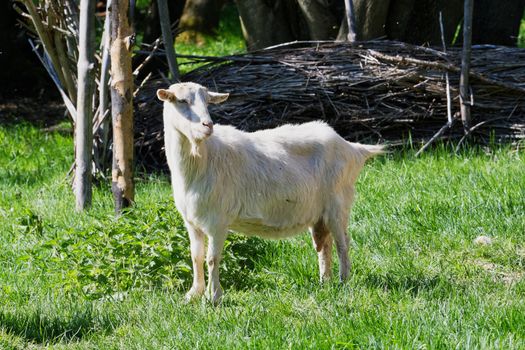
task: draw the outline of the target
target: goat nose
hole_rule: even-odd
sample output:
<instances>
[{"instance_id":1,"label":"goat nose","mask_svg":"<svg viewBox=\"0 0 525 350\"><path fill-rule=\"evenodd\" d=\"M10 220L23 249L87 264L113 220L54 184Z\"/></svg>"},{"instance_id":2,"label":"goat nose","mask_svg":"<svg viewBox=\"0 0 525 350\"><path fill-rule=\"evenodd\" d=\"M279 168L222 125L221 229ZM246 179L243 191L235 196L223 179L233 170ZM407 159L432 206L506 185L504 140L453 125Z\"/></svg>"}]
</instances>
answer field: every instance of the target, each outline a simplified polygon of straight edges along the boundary
<instances>
[{"instance_id":1,"label":"goat nose","mask_svg":"<svg viewBox=\"0 0 525 350\"><path fill-rule=\"evenodd\" d=\"M211 131L213 128L213 124L210 120L209 122L202 122L202 125L210 129Z\"/></svg>"}]
</instances>

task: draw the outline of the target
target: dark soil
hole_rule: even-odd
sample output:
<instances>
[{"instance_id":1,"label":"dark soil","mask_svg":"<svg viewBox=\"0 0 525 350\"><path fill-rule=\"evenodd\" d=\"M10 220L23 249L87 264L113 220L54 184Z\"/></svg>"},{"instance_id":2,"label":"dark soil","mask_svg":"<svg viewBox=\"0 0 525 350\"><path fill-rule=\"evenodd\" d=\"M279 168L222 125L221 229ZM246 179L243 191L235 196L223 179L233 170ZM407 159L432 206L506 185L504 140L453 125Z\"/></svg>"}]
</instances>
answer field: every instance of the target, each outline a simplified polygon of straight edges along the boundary
<instances>
[{"instance_id":1,"label":"dark soil","mask_svg":"<svg viewBox=\"0 0 525 350\"><path fill-rule=\"evenodd\" d=\"M65 113L66 109L62 102L58 100L52 99L36 98L21 97L17 98L12 98L8 100L0 100L0 125L8 125L22 123L28 123L37 125L43 127L51 127L68 120L68 117Z\"/></svg>"}]
</instances>

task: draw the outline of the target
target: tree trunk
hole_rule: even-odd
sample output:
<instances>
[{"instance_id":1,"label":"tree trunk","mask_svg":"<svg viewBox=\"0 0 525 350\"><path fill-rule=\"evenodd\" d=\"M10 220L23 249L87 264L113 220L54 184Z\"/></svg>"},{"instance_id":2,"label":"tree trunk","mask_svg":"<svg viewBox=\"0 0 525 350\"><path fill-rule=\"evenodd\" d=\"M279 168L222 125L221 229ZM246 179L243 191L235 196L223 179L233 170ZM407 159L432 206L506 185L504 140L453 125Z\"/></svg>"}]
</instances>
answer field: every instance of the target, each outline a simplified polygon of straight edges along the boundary
<instances>
[{"instance_id":1,"label":"tree trunk","mask_svg":"<svg viewBox=\"0 0 525 350\"><path fill-rule=\"evenodd\" d=\"M389 39L399 40L403 40L406 36L407 31L411 30L410 23L411 16L413 12L416 0L395 0L390 3L389 13L385 27L387 34Z\"/></svg>"},{"instance_id":2,"label":"tree trunk","mask_svg":"<svg viewBox=\"0 0 525 350\"><path fill-rule=\"evenodd\" d=\"M158 0L158 5L160 21L166 57L170 71L171 75L172 82L179 81L179 72L175 52L172 34L171 31L171 24L170 20L168 7L167 0Z\"/></svg>"},{"instance_id":3,"label":"tree trunk","mask_svg":"<svg viewBox=\"0 0 525 350\"><path fill-rule=\"evenodd\" d=\"M385 25L391 0L372 1L368 0L353 0L353 3L355 11L355 16L357 32L357 40L369 40L386 36Z\"/></svg>"},{"instance_id":4,"label":"tree trunk","mask_svg":"<svg viewBox=\"0 0 525 350\"><path fill-rule=\"evenodd\" d=\"M447 44L451 44L463 14L463 0L324 0L236 0L244 35L250 50L295 40L328 40L333 38L333 17L337 20L339 28L338 40L346 40L348 31L348 22L339 17L344 11L343 4L353 4L357 36L357 40L366 40L384 38L406 42L418 45L441 45L441 32L439 23L439 13L443 14L444 37ZM525 6L525 0L507 0L498 2L493 0L477 0L474 8L473 25L473 43L489 43L511 45L516 45L520 23ZM303 34L306 26L306 38Z\"/></svg>"},{"instance_id":5,"label":"tree trunk","mask_svg":"<svg viewBox=\"0 0 525 350\"><path fill-rule=\"evenodd\" d=\"M336 18L334 14L326 1L312 0L297 0L300 10L306 21L309 33L309 40L326 40L328 39L332 40L336 38L338 31L339 22Z\"/></svg>"},{"instance_id":6,"label":"tree trunk","mask_svg":"<svg viewBox=\"0 0 525 350\"><path fill-rule=\"evenodd\" d=\"M75 124L75 174L74 189L76 200L76 206L77 210L83 210L91 205L92 193L91 180L93 137L92 129L93 109L94 79L94 58L95 24L94 20L95 6L95 0L80 0L79 50L79 56L77 66L77 86L78 90L77 97L77 118Z\"/></svg>"},{"instance_id":7,"label":"tree trunk","mask_svg":"<svg viewBox=\"0 0 525 350\"><path fill-rule=\"evenodd\" d=\"M105 114L108 113L109 101L109 89L108 85L109 81L110 57L111 34L110 33L110 16L111 0L107 0L106 7L106 15L104 25L104 30L102 38L103 42L101 52L102 50L102 58L100 72L99 95L99 109L98 118L101 120L99 128L96 132L98 133L96 151L97 149L100 165L102 170L107 170L109 167L109 156L110 116Z\"/></svg>"},{"instance_id":8,"label":"tree trunk","mask_svg":"<svg viewBox=\"0 0 525 350\"><path fill-rule=\"evenodd\" d=\"M184 32L187 38L193 40L197 38L201 34L206 34L210 35L214 33L219 23L220 10L221 6L221 1L217 0L187 0L180 21L180 27Z\"/></svg>"},{"instance_id":9,"label":"tree trunk","mask_svg":"<svg viewBox=\"0 0 525 350\"><path fill-rule=\"evenodd\" d=\"M159 13L158 4L157 0L152 0L146 14L145 18L143 18L141 23L137 23L144 28L143 41L145 43L151 44L158 38L162 35L160 25L160 20ZM177 28L185 5L185 1L183 0L181 1L168 1L168 9L169 17L172 23L175 23Z\"/></svg>"},{"instance_id":10,"label":"tree trunk","mask_svg":"<svg viewBox=\"0 0 525 350\"><path fill-rule=\"evenodd\" d=\"M356 22L356 29L359 33L358 39L364 40L382 37L417 44L428 44L437 45L441 44L441 32L439 22L439 13L443 13L443 26L446 44L450 44L463 15L463 0L341 0L337 1L303 0L294 1L299 7L291 8L290 1L280 0L236 0L247 42L250 49L255 49L288 41L308 39L331 40L333 25L333 18L337 18L338 14L343 11L339 6L344 3L353 4ZM474 7L472 43L487 43L515 45L525 4L525 0L507 0L503 2L495 2L491 0L477 0ZM297 35L297 30L291 30L292 26L296 26L307 25L307 37ZM343 40L348 32L347 22L343 21L338 39ZM298 11L303 18L297 18Z\"/></svg>"},{"instance_id":11,"label":"tree trunk","mask_svg":"<svg viewBox=\"0 0 525 350\"><path fill-rule=\"evenodd\" d=\"M242 30L249 50L254 50L298 39L294 33L292 27L294 21L290 17L296 11L290 11L287 0L275 0L271 1L259 0L236 0L240 18Z\"/></svg>"},{"instance_id":12,"label":"tree trunk","mask_svg":"<svg viewBox=\"0 0 525 350\"><path fill-rule=\"evenodd\" d=\"M352 0L345 0L345 22L347 26L348 30L348 34L347 35L346 40L350 42L355 42L357 38L356 26L355 13Z\"/></svg>"},{"instance_id":13,"label":"tree trunk","mask_svg":"<svg viewBox=\"0 0 525 350\"><path fill-rule=\"evenodd\" d=\"M463 41L462 62L460 80L460 107L461 117L465 133L469 133L471 116L470 113L470 106L469 89L470 91L469 80L470 63L471 53L472 29L473 4L474 0L465 0L464 5Z\"/></svg>"},{"instance_id":14,"label":"tree trunk","mask_svg":"<svg viewBox=\"0 0 525 350\"><path fill-rule=\"evenodd\" d=\"M133 107L132 103L133 89L131 58L131 40L132 32L128 20L128 0L112 0L111 13L111 73L112 78L111 89L113 133L112 189L115 202L115 210L117 215L126 207L130 206L134 199L133 172Z\"/></svg>"},{"instance_id":15,"label":"tree trunk","mask_svg":"<svg viewBox=\"0 0 525 350\"><path fill-rule=\"evenodd\" d=\"M137 27L144 28L143 43L152 44L162 35L160 24L160 20L158 4L158 0L152 0L148 9L146 16L139 21L137 21ZM155 76L160 72L167 75L169 72L169 68L166 61L162 57L155 55L140 69L140 71L136 77L137 81L141 81L152 72ZM168 1L168 13L171 24L175 24L175 30L177 30L179 21L185 4L185 0L181 0L177 1ZM133 65L133 69L142 64L147 54L139 53L135 53L132 58Z\"/></svg>"}]
</instances>

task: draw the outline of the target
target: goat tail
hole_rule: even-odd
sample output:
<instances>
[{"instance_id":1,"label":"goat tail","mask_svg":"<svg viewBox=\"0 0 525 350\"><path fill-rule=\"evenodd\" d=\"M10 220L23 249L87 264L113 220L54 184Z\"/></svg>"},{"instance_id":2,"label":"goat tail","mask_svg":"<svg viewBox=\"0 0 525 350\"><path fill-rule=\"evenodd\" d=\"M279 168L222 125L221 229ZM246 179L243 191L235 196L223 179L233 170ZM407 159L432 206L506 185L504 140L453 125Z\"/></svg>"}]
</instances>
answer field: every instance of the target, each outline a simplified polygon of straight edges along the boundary
<instances>
[{"instance_id":1,"label":"goat tail","mask_svg":"<svg viewBox=\"0 0 525 350\"><path fill-rule=\"evenodd\" d=\"M381 155L386 153L386 150L384 145L362 145L365 150L366 157L367 159L373 157L378 156L376 155Z\"/></svg>"},{"instance_id":2,"label":"goat tail","mask_svg":"<svg viewBox=\"0 0 525 350\"><path fill-rule=\"evenodd\" d=\"M366 161L366 160L375 156L380 155L386 153L386 150L384 145L371 145L356 143L350 143L358 152L361 155L362 159Z\"/></svg>"}]
</instances>

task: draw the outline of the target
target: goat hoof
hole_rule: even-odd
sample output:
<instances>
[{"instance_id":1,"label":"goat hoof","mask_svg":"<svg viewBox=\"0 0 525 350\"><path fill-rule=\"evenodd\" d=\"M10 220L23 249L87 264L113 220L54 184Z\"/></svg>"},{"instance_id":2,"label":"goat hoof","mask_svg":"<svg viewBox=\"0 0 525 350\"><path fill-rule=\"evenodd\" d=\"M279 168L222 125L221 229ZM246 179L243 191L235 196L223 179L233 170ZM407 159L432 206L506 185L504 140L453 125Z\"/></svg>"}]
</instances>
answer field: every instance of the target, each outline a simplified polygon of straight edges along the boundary
<instances>
[{"instance_id":1,"label":"goat hoof","mask_svg":"<svg viewBox=\"0 0 525 350\"><path fill-rule=\"evenodd\" d=\"M345 283L350 278L349 274L343 274L345 275L340 275L339 278L340 283Z\"/></svg>"},{"instance_id":2,"label":"goat hoof","mask_svg":"<svg viewBox=\"0 0 525 350\"><path fill-rule=\"evenodd\" d=\"M220 304L222 300L222 297L223 293L222 289L218 289L212 293L206 293L207 298L212 305L216 306Z\"/></svg>"},{"instance_id":3,"label":"goat hoof","mask_svg":"<svg viewBox=\"0 0 525 350\"><path fill-rule=\"evenodd\" d=\"M320 274L320 282L321 284L325 284L331 281L332 277L331 273Z\"/></svg>"},{"instance_id":4,"label":"goat hoof","mask_svg":"<svg viewBox=\"0 0 525 350\"><path fill-rule=\"evenodd\" d=\"M203 291L196 290L192 288L187 292L184 299L186 303L189 303L198 300L202 297L203 293Z\"/></svg>"}]
</instances>

